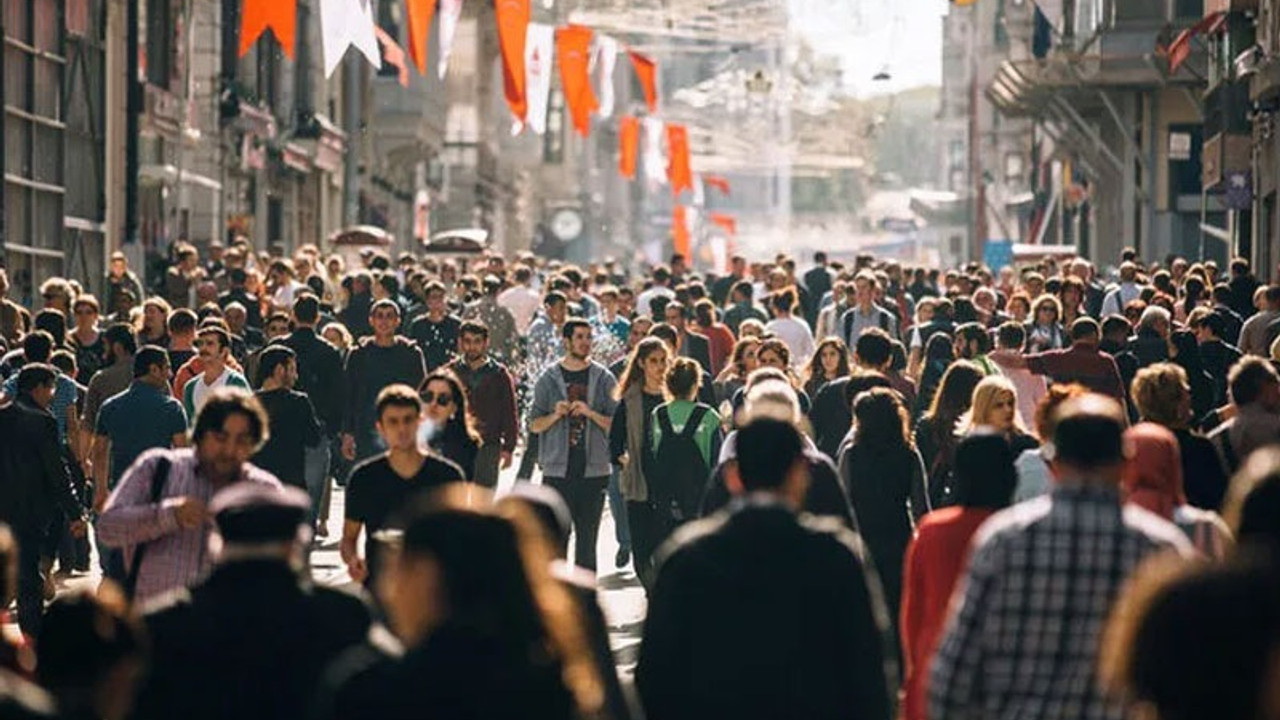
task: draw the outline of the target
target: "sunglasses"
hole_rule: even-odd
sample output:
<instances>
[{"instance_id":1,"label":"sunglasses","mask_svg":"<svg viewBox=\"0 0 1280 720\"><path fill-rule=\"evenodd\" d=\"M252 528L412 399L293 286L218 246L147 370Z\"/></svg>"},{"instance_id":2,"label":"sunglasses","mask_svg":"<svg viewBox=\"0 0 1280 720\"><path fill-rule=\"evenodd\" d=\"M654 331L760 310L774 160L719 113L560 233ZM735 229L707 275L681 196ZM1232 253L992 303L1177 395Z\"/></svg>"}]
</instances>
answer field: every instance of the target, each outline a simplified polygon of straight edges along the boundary
<instances>
[{"instance_id":1,"label":"sunglasses","mask_svg":"<svg viewBox=\"0 0 1280 720\"><path fill-rule=\"evenodd\" d=\"M438 394L427 392L422 395L423 402L427 405L434 404L439 407L448 407L454 404L452 393L440 393Z\"/></svg>"}]
</instances>

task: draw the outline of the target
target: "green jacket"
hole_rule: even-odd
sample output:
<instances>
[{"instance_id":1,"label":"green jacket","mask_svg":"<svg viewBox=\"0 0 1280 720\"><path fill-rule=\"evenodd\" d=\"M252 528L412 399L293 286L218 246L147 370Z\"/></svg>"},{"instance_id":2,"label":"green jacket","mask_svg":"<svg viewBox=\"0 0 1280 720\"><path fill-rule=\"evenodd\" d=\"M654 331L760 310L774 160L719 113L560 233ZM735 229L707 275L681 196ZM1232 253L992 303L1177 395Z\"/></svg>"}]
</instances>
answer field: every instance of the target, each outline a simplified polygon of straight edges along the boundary
<instances>
[{"instance_id":1,"label":"green jacket","mask_svg":"<svg viewBox=\"0 0 1280 720\"><path fill-rule=\"evenodd\" d=\"M195 395L195 389L198 383L202 381L204 375L201 373L192 378L185 384L182 394L182 403L190 425L194 426L196 418ZM245 376L234 370L226 368L228 375L224 387L231 387L240 388L251 392L251 388Z\"/></svg>"},{"instance_id":2,"label":"green jacket","mask_svg":"<svg viewBox=\"0 0 1280 720\"><path fill-rule=\"evenodd\" d=\"M695 435L695 441L705 460L708 468L715 468L717 464L721 439L721 417L708 406L703 405L707 410ZM651 422L652 432L652 447L655 453L661 445L662 435L661 425L656 418L656 413L667 407L673 429L678 433L682 432L693 411L700 403L687 400L676 400L658 407L654 410L655 414Z\"/></svg>"}]
</instances>

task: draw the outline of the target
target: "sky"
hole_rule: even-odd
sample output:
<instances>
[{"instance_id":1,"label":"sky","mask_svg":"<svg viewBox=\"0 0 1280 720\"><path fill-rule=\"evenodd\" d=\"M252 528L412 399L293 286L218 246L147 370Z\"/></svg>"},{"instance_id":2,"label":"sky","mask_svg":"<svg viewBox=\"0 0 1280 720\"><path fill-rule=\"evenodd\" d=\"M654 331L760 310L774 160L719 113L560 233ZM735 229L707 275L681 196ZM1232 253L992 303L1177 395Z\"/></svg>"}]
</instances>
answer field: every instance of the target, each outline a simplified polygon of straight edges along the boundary
<instances>
[{"instance_id":1,"label":"sky","mask_svg":"<svg viewBox=\"0 0 1280 720\"><path fill-rule=\"evenodd\" d=\"M807 39L820 54L838 56L841 61L847 90L858 96L868 96L925 85L938 85L941 81L941 18L947 7L947 0L789 0L795 30ZM872 77L886 67L893 79L888 82L874 82Z\"/></svg>"}]
</instances>

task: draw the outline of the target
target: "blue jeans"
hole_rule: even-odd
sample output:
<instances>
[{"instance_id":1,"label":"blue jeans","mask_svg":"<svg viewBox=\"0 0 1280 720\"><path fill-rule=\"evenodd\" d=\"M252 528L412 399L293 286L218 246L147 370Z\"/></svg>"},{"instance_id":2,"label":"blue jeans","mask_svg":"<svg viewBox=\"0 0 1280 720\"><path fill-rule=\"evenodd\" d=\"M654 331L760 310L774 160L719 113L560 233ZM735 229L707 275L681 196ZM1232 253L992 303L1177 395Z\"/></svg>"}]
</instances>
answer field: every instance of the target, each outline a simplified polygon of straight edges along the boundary
<instances>
[{"instance_id":1,"label":"blue jeans","mask_svg":"<svg viewBox=\"0 0 1280 720\"><path fill-rule=\"evenodd\" d=\"M626 505L620 490L620 469L615 466L612 470L607 488L607 498L610 511L615 523L615 532L616 540L622 550L630 551L631 544L630 531Z\"/></svg>"}]
</instances>

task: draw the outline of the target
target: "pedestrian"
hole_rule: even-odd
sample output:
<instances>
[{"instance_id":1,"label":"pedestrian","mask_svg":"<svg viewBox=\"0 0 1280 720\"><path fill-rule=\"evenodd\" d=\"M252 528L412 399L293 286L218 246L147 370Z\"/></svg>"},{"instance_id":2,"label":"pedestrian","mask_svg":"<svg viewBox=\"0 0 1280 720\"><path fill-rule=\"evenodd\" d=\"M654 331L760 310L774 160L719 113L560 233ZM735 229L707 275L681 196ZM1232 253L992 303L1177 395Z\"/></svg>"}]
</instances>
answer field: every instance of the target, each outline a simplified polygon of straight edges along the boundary
<instances>
[{"instance_id":1,"label":"pedestrian","mask_svg":"<svg viewBox=\"0 0 1280 720\"><path fill-rule=\"evenodd\" d=\"M1171 363L1158 363L1139 370L1133 382L1131 394L1139 417L1142 421L1161 425L1173 432L1178 441L1181 472L1185 485L1184 489L1189 503L1196 507L1217 512L1221 510L1229 479L1213 443L1192 427L1191 403L1189 387L1184 369Z\"/></svg>"},{"instance_id":2,"label":"pedestrian","mask_svg":"<svg viewBox=\"0 0 1280 720\"><path fill-rule=\"evenodd\" d=\"M482 439L474 426L474 418L469 409L466 392L460 380L450 370L442 369L429 374L423 384L424 419L428 427L427 442L440 456L452 461L462 469L466 480L474 480L476 463Z\"/></svg>"},{"instance_id":3,"label":"pedestrian","mask_svg":"<svg viewBox=\"0 0 1280 720\"><path fill-rule=\"evenodd\" d=\"M1025 369L1034 374L1049 376L1053 382L1066 384L1079 383L1091 391L1109 396L1121 403L1127 402L1123 380L1115 359L1100 349L1101 333L1099 324L1093 318L1081 317L1070 326L1070 347L1063 349L1052 349L1023 355L1007 349L992 354L991 359L1002 368Z\"/></svg>"},{"instance_id":4,"label":"pedestrian","mask_svg":"<svg viewBox=\"0 0 1280 720\"><path fill-rule=\"evenodd\" d=\"M74 378L82 385L87 385L94 374L104 366L106 353L105 340L99 324L100 320L100 308L96 298L89 294L79 294L73 304L75 328L67 337L75 354L78 371Z\"/></svg>"},{"instance_id":5,"label":"pedestrian","mask_svg":"<svg viewBox=\"0 0 1280 720\"><path fill-rule=\"evenodd\" d=\"M722 409L726 407L734 396L745 384L747 378L759 365L757 356L761 342L758 337L745 337L735 343L730 360L714 382L714 395L717 407Z\"/></svg>"},{"instance_id":6,"label":"pedestrian","mask_svg":"<svg viewBox=\"0 0 1280 720\"><path fill-rule=\"evenodd\" d=\"M393 383L379 393L375 403L376 429L386 450L360 463L353 469L348 484L340 555L353 581L367 583L379 571L379 544L372 540L381 530L400 527L395 522L397 515L407 509L417 495L454 482L463 482L467 479L461 468L454 463L424 450L419 441L419 430L424 418L423 401L411 386ZM358 545L362 529L366 538L365 553L361 555Z\"/></svg>"},{"instance_id":7,"label":"pedestrian","mask_svg":"<svg viewBox=\"0 0 1280 720\"><path fill-rule=\"evenodd\" d=\"M1240 350L1224 341L1225 325L1223 316L1206 307L1201 307L1193 311L1188 319L1188 326L1198 342L1198 351L1203 368L1209 376L1214 388L1213 407L1222 407L1229 402L1227 379L1230 369L1242 356Z\"/></svg>"},{"instance_id":8,"label":"pedestrian","mask_svg":"<svg viewBox=\"0 0 1280 720\"><path fill-rule=\"evenodd\" d=\"M20 629L29 637L36 637L40 630L46 582L42 572L41 551L49 527L63 516L70 522L73 536L84 534L85 514L65 463L56 423L49 410L56 391L58 372L51 366L39 362L26 364L14 378L14 396L0 409L0 476L6 480L0 486L0 520L12 529L18 544L18 617Z\"/></svg>"},{"instance_id":9,"label":"pedestrian","mask_svg":"<svg viewBox=\"0 0 1280 720\"><path fill-rule=\"evenodd\" d=\"M735 338L729 327L717 319L717 311L713 303L709 299L703 298L695 303L693 310L697 329L703 335L708 338L712 366L710 371L714 377L723 370L732 354Z\"/></svg>"},{"instance_id":10,"label":"pedestrian","mask_svg":"<svg viewBox=\"0 0 1280 720\"><path fill-rule=\"evenodd\" d=\"M76 406L78 391L74 381L58 370L55 380L55 393L47 409L52 415L57 423L59 444L64 445L70 444L72 438L78 438L79 430L79 418ZM43 330L34 330L25 336L22 343L23 367L30 364L49 364L53 352L56 347L52 335ZM21 393L18 387L18 373L14 373L4 382L0 394L0 403L5 398L13 399Z\"/></svg>"},{"instance_id":11,"label":"pedestrian","mask_svg":"<svg viewBox=\"0 0 1280 720\"><path fill-rule=\"evenodd\" d=\"M961 421L958 432L962 434L973 432L980 428L989 428L1007 440L1016 455L1039 446L1039 441L1026 430L1017 411L1018 401L1015 387L1010 380L1000 375L993 375L985 378L975 386L969 412Z\"/></svg>"},{"instance_id":12,"label":"pedestrian","mask_svg":"<svg viewBox=\"0 0 1280 720\"><path fill-rule=\"evenodd\" d=\"M1280 318L1280 286L1272 285L1259 290L1262 295L1262 305L1255 314L1252 309L1247 313L1241 313L1246 319L1241 329L1238 348L1243 354L1264 357L1269 357L1269 346L1267 342L1267 328L1274 321Z\"/></svg>"},{"instance_id":13,"label":"pedestrian","mask_svg":"<svg viewBox=\"0 0 1280 720\"><path fill-rule=\"evenodd\" d=\"M819 343L813 355L805 366L802 374L805 379L804 390L811 397L816 399L822 386L829 382L848 376L853 372L849 348L842 340L836 337L827 337Z\"/></svg>"},{"instance_id":14,"label":"pedestrian","mask_svg":"<svg viewBox=\"0 0 1280 720\"><path fill-rule=\"evenodd\" d=\"M994 433L978 431L961 439L956 449L955 474L955 505L926 514L916 526L914 536L907 548L903 574L903 591L899 622L903 664L902 720L923 720L926 716L926 684L932 660L945 627L950 599L964 569L971 541L981 525L994 513L1009 506L1018 476L1014 466L1014 455L1008 443Z\"/></svg>"},{"instance_id":15,"label":"pedestrian","mask_svg":"<svg viewBox=\"0 0 1280 720\"><path fill-rule=\"evenodd\" d=\"M208 549L209 501L216 492L238 482L260 483L276 489L281 486L278 480L248 461L267 439L269 423L260 403L249 392L236 388L220 388L210 393L194 421L191 448L155 449L144 452L126 472L106 502L97 524L100 545L124 550L125 592L136 602L143 602L167 592L191 587L206 575L211 564Z\"/></svg>"},{"instance_id":16,"label":"pedestrian","mask_svg":"<svg viewBox=\"0 0 1280 720\"><path fill-rule=\"evenodd\" d=\"M313 500L310 515L314 519L322 488L312 486L306 472L307 449L321 443L320 424L308 395L294 390L298 375L296 355L290 348L282 345L272 345L265 349L260 360L261 388L254 394L267 414L269 425L268 439L252 458L254 464L270 473L286 485L298 488L309 493Z\"/></svg>"},{"instance_id":17,"label":"pedestrian","mask_svg":"<svg viewBox=\"0 0 1280 720\"><path fill-rule=\"evenodd\" d=\"M967 361L953 362L943 375L928 411L921 417L914 430L914 443L922 458L928 478L929 506L935 509L946 506L953 465L955 444L958 438L957 432L962 419L972 406L974 390L984 378L981 368Z\"/></svg>"},{"instance_id":18,"label":"pedestrian","mask_svg":"<svg viewBox=\"0 0 1280 720\"><path fill-rule=\"evenodd\" d=\"M714 515L687 526L664 551L649 602L635 682L647 717L657 720L727 717L740 719L792 717L813 719L856 717L888 720L892 713L890 684L896 682L886 611L879 587L855 533L796 514L806 492L807 475L802 435L786 420L757 419L738 430L736 478L749 496Z\"/></svg>"},{"instance_id":19,"label":"pedestrian","mask_svg":"<svg viewBox=\"0 0 1280 720\"><path fill-rule=\"evenodd\" d=\"M544 372L535 384L529 424L530 431L539 435L539 463L543 470L544 482L560 492L572 511L575 534L574 563L589 570L596 571L596 540L609 473L608 433L616 405L613 394L616 381L604 366L590 359L592 328L586 320L572 319L564 323L562 333L565 349L563 358Z\"/></svg>"},{"instance_id":20,"label":"pedestrian","mask_svg":"<svg viewBox=\"0 0 1280 720\"><path fill-rule=\"evenodd\" d=\"M198 333L198 356L202 369L199 373L186 382L182 389L182 402L187 415L193 422L207 398L216 390L226 387L250 390L250 385L245 376L229 366L230 348L230 337L226 330L219 326L209 325L200 329Z\"/></svg>"},{"instance_id":21,"label":"pedestrian","mask_svg":"<svg viewBox=\"0 0 1280 720\"><path fill-rule=\"evenodd\" d=\"M259 331L264 327L260 299L245 288L249 277L243 268L230 268L227 272L227 277L229 284L229 289L221 294L218 299L218 304L226 313L232 304L238 304L244 310L246 327Z\"/></svg>"},{"instance_id":22,"label":"pedestrian","mask_svg":"<svg viewBox=\"0 0 1280 720\"><path fill-rule=\"evenodd\" d=\"M1050 495L1009 509L989 519L976 539L953 613L933 663L929 683L929 717L944 718L984 714L1009 717L1054 714L1076 718L1124 718L1123 710L1108 703L1095 684L1103 626L1123 585L1144 558L1168 549L1186 555L1191 547L1177 527L1145 511L1121 506L1119 489L1125 458L1123 435L1126 418L1116 401L1092 394L1068 401L1059 408L1053 436L1055 488Z\"/></svg>"},{"instance_id":23,"label":"pedestrian","mask_svg":"<svg viewBox=\"0 0 1280 720\"><path fill-rule=\"evenodd\" d=\"M724 315L724 323L734 334L740 336L740 325L746 320L755 320L763 324L768 322L768 316L754 303L754 286L750 281L742 279L736 282L731 286L730 301Z\"/></svg>"},{"instance_id":24,"label":"pedestrian","mask_svg":"<svg viewBox=\"0 0 1280 720\"><path fill-rule=\"evenodd\" d=\"M1145 565L1117 603L1105 629L1099 672L1100 682L1115 707L1130 710L1130 717L1138 715L1160 720L1203 719L1226 720L1251 720L1276 717L1275 689L1280 678L1274 659L1280 650L1280 579L1273 568L1252 560L1234 561L1225 565L1180 562L1171 557Z\"/></svg>"},{"instance_id":25,"label":"pedestrian","mask_svg":"<svg viewBox=\"0 0 1280 720\"><path fill-rule=\"evenodd\" d=\"M1225 473L1232 475L1255 449L1280 442L1280 376L1270 362L1261 358L1247 357L1236 364L1229 373L1228 382L1234 415L1209 433L1208 438L1214 445Z\"/></svg>"},{"instance_id":26,"label":"pedestrian","mask_svg":"<svg viewBox=\"0 0 1280 720\"><path fill-rule=\"evenodd\" d=\"M1014 503L1021 502L1050 493L1053 478L1048 457L1058 407L1068 400L1086 394L1089 390L1078 384L1055 384L1050 386L1048 392L1040 401L1033 416L1036 436L1041 442L1038 446L1025 449L1015 456L1015 465L1018 475L1018 480L1014 495Z\"/></svg>"},{"instance_id":27,"label":"pedestrian","mask_svg":"<svg viewBox=\"0 0 1280 720\"><path fill-rule=\"evenodd\" d=\"M303 574L310 540L311 501L304 491L292 487L276 490L256 484L238 484L216 493L209 506L215 534L213 568L206 580L144 614L152 663L140 690L134 718L141 720L184 717L194 720L244 720L302 717L311 711L316 688L326 668L344 652L364 641L372 623L368 606L355 595L317 585Z\"/></svg>"},{"instance_id":28,"label":"pedestrian","mask_svg":"<svg viewBox=\"0 0 1280 720\"><path fill-rule=\"evenodd\" d=\"M887 388L876 388L858 394L853 400L854 422L852 442L845 445L839 457L840 475L849 497L862 539L865 543L879 575L896 640L897 636L897 621L902 595L904 556L916 522L930 510L925 470L919 453L911 442L908 426L909 417L895 392Z\"/></svg>"},{"instance_id":29,"label":"pedestrian","mask_svg":"<svg viewBox=\"0 0 1280 720\"><path fill-rule=\"evenodd\" d=\"M500 471L512 467L514 452L519 439L519 425L515 392L515 382L508 368L490 355L491 342L488 326L478 321L465 321L459 330L459 356L446 367L461 381L466 393L466 402L481 438L481 443L475 461L473 481L490 489L497 488Z\"/></svg>"},{"instance_id":30,"label":"pedestrian","mask_svg":"<svg viewBox=\"0 0 1280 720\"><path fill-rule=\"evenodd\" d=\"M610 429L610 457L618 477L619 492L625 503L620 514L617 506L611 504L611 512L623 517L628 529L627 551L634 554L635 573L647 589L652 579L651 558L661 541L669 532L669 516L663 514L656 495L651 495L647 478L648 472L652 470L653 436L652 429L653 413L665 400L665 376L670 363L668 347L660 338L651 337L640 340L632 352L615 388L616 407ZM614 564L621 570L629 559L621 546Z\"/></svg>"},{"instance_id":31,"label":"pedestrian","mask_svg":"<svg viewBox=\"0 0 1280 720\"><path fill-rule=\"evenodd\" d=\"M97 593L80 590L56 599L50 606L36 646L38 651L37 680L52 696L62 718L97 718L103 720L123 720L134 717L135 697L139 681L147 667L148 637L142 625L132 613L118 589L110 586ZM3 717L16 717L1 711Z\"/></svg>"},{"instance_id":32,"label":"pedestrian","mask_svg":"<svg viewBox=\"0 0 1280 720\"><path fill-rule=\"evenodd\" d=\"M186 308L178 308L171 312L166 320L166 324L170 341L167 349L172 367L180 368L197 355L196 346L198 318L195 312ZM180 387L175 389L179 393L184 389Z\"/></svg>"},{"instance_id":33,"label":"pedestrian","mask_svg":"<svg viewBox=\"0 0 1280 720\"><path fill-rule=\"evenodd\" d=\"M794 288L787 288L770 296L769 306L775 316L766 326L766 331L780 338L789 348L792 361L792 369L797 368L814 353L814 340L808 324L801 318L794 317L792 313L797 304Z\"/></svg>"},{"instance_id":34,"label":"pedestrian","mask_svg":"<svg viewBox=\"0 0 1280 720\"><path fill-rule=\"evenodd\" d=\"M658 501L659 509L674 514L674 526L697 517L710 473L718 462L721 440L721 418L712 407L697 401L702 373L697 364L688 358L676 358L668 367L664 380L667 402L654 409L650 424L652 456L650 463L654 471L647 479L649 494Z\"/></svg>"},{"instance_id":35,"label":"pedestrian","mask_svg":"<svg viewBox=\"0 0 1280 720\"><path fill-rule=\"evenodd\" d=\"M426 308L425 313L413 320L409 330L409 335L418 345L422 352L428 373L447 364L455 357L458 346L458 334L462 321L450 312L446 299L447 291L444 285L438 281L434 281L425 286Z\"/></svg>"},{"instance_id":36,"label":"pedestrian","mask_svg":"<svg viewBox=\"0 0 1280 720\"><path fill-rule=\"evenodd\" d=\"M468 320L480 322L489 329L490 345L494 353L502 363L508 364L516 360L520 337L516 329L516 322L510 310L497 303L497 296L503 286L501 281L497 276L487 275L482 280L483 293L480 298L466 308L462 319L464 325ZM460 337L462 329L459 325L458 332Z\"/></svg>"},{"instance_id":37,"label":"pedestrian","mask_svg":"<svg viewBox=\"0 0 1280 720\"><path fill-rule=\"evenodd\" d=\"M400 308L392 301L386 299L375 302L369 312L368 323L373 329L372 339L362 341L348 355L344 371L344 382L347 404L343 418L342 454L349 460L363 460L383 451L375 426L377 418L376 401L383 389L394 384L404 384L416 390L420 388L426 373L422 352L412 341L396 334L400 321Z\"/></svg>"},{"instance_id":38,"label":"pedestrian","mask_svg":"<svg viewBox=\"0 0 1280 720\"><path fill-rule=\"evenodd\" d=\"M897 337L897 319L894 314L874 304L877 280L874 274L864 269L856 275L852 283L854 298L853 302L840 318L840 329L841 337L849 347L853 347L864 331L873 328L878 328L893 337Z\"/></svg>"},{"instance_id":39,"label":"pedestrian","mask_svg":"<svg viewBox=\"0 0 1280 720\"><path fill-rule=\"evenodd\" d=\"M596 717L604 696L568 591L550 578L549 559L554 553L532 535L519 537L510 521L473 508L446 492L434 502L421 501L406 509L404 528L389 542L385 569L375 586L389 625L405 648L401 653L373 645L357 648L339 661L322 690L317 718L338 720L409 720L427 715L442 720L485 718L489 720L569 720L576 717Z\"/></svg>"},{"instance_id":40,"label":"pedestrian","mask_svg":"<svg viewBox=\"0 0 1280 720\"><path fill-rule=\"evenodd\" d=\"M677 335L676 348L679 356L694 359L700 366L704 372L710 373L714 372L711 357L710 342L707 336L689 329L688 324L689 319L687 307L681 302L676 299L666 304L663 313L665 324L673 328Z\"/></svg>"},{"instance_id":41,"label":"pedestrian","mask_svg":"<svg viewBox=\"0 0 1280 720\"><path fill-rule=\"evenodd\" d=\"M1188 504L1185 492L1178 442L1172 432L1158 424L1145 422L1128 428L1125 433L1125 440L1129 447L1129 453L1122 478L1122 494L1126 502L1143 508L1173 523L1186 533L1194 548L1210 560L1222 560L1228 554L1232 541L1230 532L1225 523L1215 512L1199 509Z\"/></svg>"},{"instance_id":42,"label":"pedestrian","mask_svg":"<svg viewBox=\"0 0 1280 720\"><path fill-rule=\"evenodd\" d=\"M123 296L128 295L132 304L143 300L146 296L141 282L137 275L129 268L127 256L123 252L115 251L110 254L106 279L105 305L112 313L121 307Z\"/></svg>"}]
</instances>

